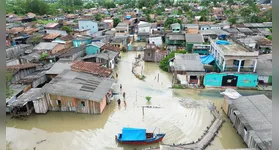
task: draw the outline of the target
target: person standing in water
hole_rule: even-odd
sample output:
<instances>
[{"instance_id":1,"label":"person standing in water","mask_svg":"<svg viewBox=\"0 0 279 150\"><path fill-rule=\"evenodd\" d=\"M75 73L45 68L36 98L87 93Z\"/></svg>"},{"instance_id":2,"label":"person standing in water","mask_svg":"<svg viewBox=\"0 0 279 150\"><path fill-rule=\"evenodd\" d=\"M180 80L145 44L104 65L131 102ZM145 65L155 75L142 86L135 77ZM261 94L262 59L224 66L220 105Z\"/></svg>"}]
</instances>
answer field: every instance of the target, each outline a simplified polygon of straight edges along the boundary
<instances>
[{"instance_id":1,"label":"person standing in water","mask_svg":"<svg viewBox=\"0 0 279 150\"><path fill-rule=\"evenodd\" d=\"M124 91L123 93L123 97L125 100L125 97L126 93Z\"/></svg>"},{"instance_id":2,"label":"person standing in water","mask_svg":"<svg viewBox=\"0 0 279 150\"><path fill-rule=\"evenodd\" d=\"M122 84L120 84L120 90L122 90Z\"/></svg>"},{"instance_id":3,"label":"person standing in water","mask_svg":"<svg viewBox=\"0 0 279 150\"><path fill-rule=\"evenodd\" d=\"M116 101L118 102L118 106L120 106L121 102L121 100L119 99Z\"/></svg>"}]
</instances>

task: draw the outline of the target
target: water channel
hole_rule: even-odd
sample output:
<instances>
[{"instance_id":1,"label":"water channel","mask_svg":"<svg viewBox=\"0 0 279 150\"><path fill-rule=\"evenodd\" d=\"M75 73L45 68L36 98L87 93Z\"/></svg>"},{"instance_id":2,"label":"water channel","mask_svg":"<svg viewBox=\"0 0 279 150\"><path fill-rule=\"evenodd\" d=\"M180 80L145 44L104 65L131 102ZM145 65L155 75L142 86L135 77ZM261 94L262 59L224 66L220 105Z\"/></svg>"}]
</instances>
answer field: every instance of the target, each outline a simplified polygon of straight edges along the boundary
<instances>
[{"instance_id":1,"label":"water channel","mask_svg":"<svg viewBox=\"0 0 279 150\"><path fill-rule=\"evenodd\" d=\"M32 150L35 146L37 150L108 150L121 149L128 150L141 149L147 147L157 145L139 146L134 146L118 145L115 141L115 134L121 132L122 127L132 127L147 128L147 130L152 131L156 128L155 132L163 132L167 134L162 142L167 144L178 143L185 143L195 141L200 137L213 118L207 106L211 101L220 109L223 99L218 90L170 89L171 83L171 75L159 69L158 65L154 63L145 63L143 69L143 73L146 77L145 81L138 80L132 73L132 63L137 53L134 52L123 53L117 69L119 75L118 83L123 84L123 89L126 93L127 106L125 108L123 104L119 108L114 101L107 106L101 115L95 115L79 114L67 112L49 112L43 115L33 114L26 120L11 119L8 114L6 118L6 140L10 143L9 146L12 150L23 150L27 149ZM218 135L212 143L213 144L206 149L211 150L223 148L242 148L246 147L242 140L236 133L228 119L224 116L225 122ZM154 105L162 107L160 108L146 108L143 115L141 105ZM179 103L182 98L192 104L185 108ZM240 91L241 94L255 94L259 92L245 91ZM150 103L146 101L145 96L152 96Z\"/></svg>"}]
</instances>

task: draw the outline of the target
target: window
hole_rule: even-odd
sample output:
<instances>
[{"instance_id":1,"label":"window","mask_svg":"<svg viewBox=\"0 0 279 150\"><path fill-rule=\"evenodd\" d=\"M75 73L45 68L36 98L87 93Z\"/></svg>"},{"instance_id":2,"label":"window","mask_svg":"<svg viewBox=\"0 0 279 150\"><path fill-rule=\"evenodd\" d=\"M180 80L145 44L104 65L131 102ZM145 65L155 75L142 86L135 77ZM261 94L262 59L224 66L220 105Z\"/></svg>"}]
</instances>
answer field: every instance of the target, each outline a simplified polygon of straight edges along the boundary
<instances>
[{"instance_id":1,"label":"window","mask_svg":"<svg viewBox=\"0 0 279 150\"><path fill-rule=\"evenodd\" d=\"M149 54L148 52L148 56L151 56L150 52Z\"/></svg>"},{"instance_id":2,"label":"window","mask_svg":"<svg viewBox=\"0 0 279 150\"><path fill-rule=\"evenodd\" d=\"M83 107L85 107L85 102L83 100L81 103L82 108Z\"/></svg>"},{"instance_id":3,"label":"window","mask_svg":"<svg viewBox=\"0 0 279 150\"><path fill-rule=\"evenodd\" d=\"M61 100L57 100L56 103L57 101L57 105L61 106Z\"/></svg>"},{"instance_id":4,"label":"window","mask_svg":"<svg viewBox=\"0 0 279 150\"><path fill-rule=\"evenodd\" d=\"M198 79L197 76L190 76L190 80L197 80Z\"/></svg>"}]
</instances>

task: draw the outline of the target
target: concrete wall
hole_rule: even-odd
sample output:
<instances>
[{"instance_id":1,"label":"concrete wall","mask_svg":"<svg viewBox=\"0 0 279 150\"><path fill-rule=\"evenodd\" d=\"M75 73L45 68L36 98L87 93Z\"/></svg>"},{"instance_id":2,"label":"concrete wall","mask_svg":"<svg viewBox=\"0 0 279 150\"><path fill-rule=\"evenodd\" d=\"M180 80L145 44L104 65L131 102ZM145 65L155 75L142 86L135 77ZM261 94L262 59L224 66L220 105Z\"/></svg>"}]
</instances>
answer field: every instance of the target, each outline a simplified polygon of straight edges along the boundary
<instances>
[{"instance_id":1,"label":"concrete wall","mask_svg":"<svg viewBox=\"0 0 279 150\"><path fill-rule=\"evenodd\" d=\"M244 74L232 74L238 77L237 86L238 87L249 88L253 88L257 86L258 82L257 83L258 76L257 74L248 73ZM209 73L204 76L204 86L209 87L221 87L222 85L223 76L227 76L229 74L227 73Z\"/></svg>"},{"instance_id":2,"label":"concrete wall","mask_svg":"<svg viewBox=\"0 0 279 150\"><path fill-rule=\"evenodd\" d=\"M152 33L150 25L149 27L139 27L138 32L138 33L147 32Z\"/></svg>"},{"instance_id":3,"label":"concrete wall","mask_svg":"<svg viewBox=\"0 0 279 150\"><path fill-rule=\"evenodd\" d=\"M92 40L90 39L86 40L73 40L73 46L76 47L80 47L81 45L85 45L91 43Z\"/></svg>"},{"instance_id":4,"label":"concrete wall","mask_svg":"<svg viewBox=\"0 0 279 150\"><path fill-rule=\"evenodd\" d=\"M100 52L100 48L92 45L88 45L87 47L86 45L86 55L95 54Z\"/></svg>"},{"instance_id":5,"label":"concrete wall","mask_svg":"<svg viewBox=\"0 0 279 150\"><path fill-rule=\"evenodd\" d=\"M88 20L81 20L77 22L79 23L78 24L79 30L84 30L89 29L90 30L90 34L92 34L98 31L98 24L95 22Z\"/></svg>"}]
</instances>

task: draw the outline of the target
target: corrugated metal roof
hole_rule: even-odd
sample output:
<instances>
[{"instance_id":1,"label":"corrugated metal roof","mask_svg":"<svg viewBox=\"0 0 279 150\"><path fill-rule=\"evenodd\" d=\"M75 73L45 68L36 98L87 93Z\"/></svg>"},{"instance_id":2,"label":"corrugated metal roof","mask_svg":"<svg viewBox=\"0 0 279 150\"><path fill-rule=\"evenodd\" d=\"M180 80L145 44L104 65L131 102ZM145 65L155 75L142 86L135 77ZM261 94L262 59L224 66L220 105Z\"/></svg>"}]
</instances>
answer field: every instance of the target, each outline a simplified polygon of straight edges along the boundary
<instances>
[{"instance_id":1,"label":"corrugated metal roof","mask_svg":"<svg viewBox=\"0 0 279 150\"><path fill-rule=\"evenodd\" d=\"M200 34L186 34L186 42L201 43L205 42L204 41L203 36Z\"/></svg>"},{"instance_id":2,"label":"corrugated metal roof","mask_svg":"<svg viewBox=\"0 0 279 150\"><path fill-rule=\"evenodd\" d=\"M182 71L199 72L204 72L205 70L203 65L198 54L181 54L177 53L175 54L174 65L174 69L177 71Z\"/></svg>"},{"instance_id":3,"label":"corrugated metal roof","mask_svg":"<svg viewBox=\"0 0 279 150\"><path fill-rule=\"evenodd\" d=\"M272 141L272 101L262 94L263 95L257 95L241 97L236 100L232 100L233 104L251 127L252 127L252 129L256 134L262 142L268 142Z\"/></svg>"},{"instance_id":4,"label":"corrugated metal roof","mask_svg":"<svg viewBox=\"0 0 279 150\"><path fill-rule=\"evenodd\" d=\"M56 62L47 72L46 70L46 74L57 74L55 75L62 73L63 71L68 69L69 71L71 68L72 62L66 61L60 61Z\"/></svg>"},{"instance_id":5,"label":"corrugated metal roof","mask_svg":"<svg viewBox=\"0 0 279 150\"><path fill-rule=\"evenodd\" d=\"M16 100L9 104L9 106L24 106L27 102L37 100L37 98L39 98L43 96L43 93L41 92L41 88L32 88L29 90L25 93L24 93L16 99Z\"/></svg>"},{"instance_id":6,"label":"corrugated metal roof","mask_svg":"<svg viewBox=\"0 0 279 150\"><path fill-rule=\"evenodd\" d=\"M72 71L70 70L64 70L64 71L43 87L43 91L46 93L64 96L71 97L99 102L100 102L111 88L112 86L116 81L112 79L108 78L102 78L94 76L90 74Z\"/></svg>"},{"instance_id":7,"label":"corrugated metal roof","mask_svg":"<svg viewBox=\"0 0 279 150\"><path fill-rule=\"evenodd\" d=\"M40 43L36 46L33 48L36 50L51 50L55 48L59 43L47 42L42 42Z\"/></svg>"}]
</instances>

